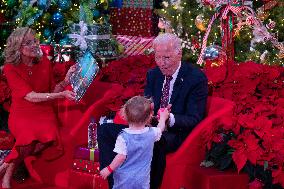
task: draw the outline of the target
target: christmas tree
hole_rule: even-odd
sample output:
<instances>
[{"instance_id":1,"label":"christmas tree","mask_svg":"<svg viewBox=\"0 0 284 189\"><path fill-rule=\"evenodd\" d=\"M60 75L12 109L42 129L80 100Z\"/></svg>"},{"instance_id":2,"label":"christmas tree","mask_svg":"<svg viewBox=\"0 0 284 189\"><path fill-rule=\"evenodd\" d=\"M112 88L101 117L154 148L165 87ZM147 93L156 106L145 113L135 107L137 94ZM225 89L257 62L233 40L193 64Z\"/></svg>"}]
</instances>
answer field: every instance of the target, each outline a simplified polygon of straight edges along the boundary
<instances>
[{"instance_id":1,"label":"christmas tree","mask_svg":"<svg viewBox=\"0 0 284 189\"><path fill-rule=\"evenodd\" d=\"M182 38L184 53L184 57L192 62L196 62L201 51L204 37L206 33L207 29L211 27L206 45L207 47L211 45L222 46L226 43L228 47L220 49L228 55L232 50L233 59L238 62L250 60L261 63L265 63L271 65L284 65L284 36L283 32L284 26L284 4L283 0L255 0L251 1L247 0L196 0L192 1L180 0L166 0L162 2L164 8L156 11L165 21L163 22L171 26L173 31ZM212 28L210 22L210 21L212 21ZM216 16L216 19L211 19ZM229 35L229 38L224 35Z\"/></svg>"},{"instance_id":2,"label":"christmas tree","mask_svg":"<svg viewBox=\"0 0 284 189\"><path fill-rule=\"evenodd\" d=\"M2 54L6 40L14 27L29 26L37 31L37 36L42 43L50 44L51 43L58 43L62 45L69 43L67 34L70 32L70 25L78 22L83 19L87 24L98 23L102 24L107 23L109 19L108 15L108 0L1 0L0 11L0 20L1 36L0 53ZM0 61L0 65L3 64L3 55Z\"/></svg>"}]
</instances>

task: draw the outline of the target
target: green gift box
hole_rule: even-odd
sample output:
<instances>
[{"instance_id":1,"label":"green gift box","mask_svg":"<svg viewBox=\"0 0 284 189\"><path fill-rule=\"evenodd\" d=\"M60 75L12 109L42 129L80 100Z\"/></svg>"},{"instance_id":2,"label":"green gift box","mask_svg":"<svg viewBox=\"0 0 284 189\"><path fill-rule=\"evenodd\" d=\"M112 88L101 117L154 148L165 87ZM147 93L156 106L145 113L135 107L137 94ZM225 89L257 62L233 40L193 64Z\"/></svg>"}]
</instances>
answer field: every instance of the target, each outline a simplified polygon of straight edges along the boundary
<instances>
[{"instance_id":1,"label":"green gift box","mask_svg":"<svg viewBox=\"0 0 284 189\"><path fill-rule=\"evenodd\" d=\"M83 48L88 48L94 56L98 55L103 56L115 56L117 55L116 50L116 48L114 40L111 36L111 28L109 25L105 24L94 24L88 25L82 22L78 23L80 24L73 24L70 29L71 33L69 36L71 38L72 42L75 46L80 46L81 50L86 50Z\"/></svg>"}]
</instances>

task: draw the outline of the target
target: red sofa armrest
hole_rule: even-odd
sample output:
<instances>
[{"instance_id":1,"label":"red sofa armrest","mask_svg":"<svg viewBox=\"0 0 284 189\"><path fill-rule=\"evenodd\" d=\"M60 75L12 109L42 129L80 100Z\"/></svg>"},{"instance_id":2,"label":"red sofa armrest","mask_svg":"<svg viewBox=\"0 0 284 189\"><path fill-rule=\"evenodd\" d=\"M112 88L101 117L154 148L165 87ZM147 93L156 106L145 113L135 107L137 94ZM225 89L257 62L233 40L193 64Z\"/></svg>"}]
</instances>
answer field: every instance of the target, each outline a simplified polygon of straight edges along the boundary
<instances>
[{"instance_id":1,"label":"red sofa armrest","mask_svg":"<svg viewBox=\"0 0 284 189\"><path fill-rule=\"evenodd\" d=\"M180 188L180 186L191 186L188 184L193 182L191 181L194 180L194 175L191 179L187 175L192 175L192 171L191 167L195 166L199 166L201 162L205 157L205 142L203 136L205 130L210 130L214 125L214 121L224 118L231 118L233 113L234 103L231 101L216 97L209 97L207 105L207 117L196 126L176 152L167 155L165 172L164 173L162 185L162 189L172 188L170 189Z\"/></svg>"}]
</instances>

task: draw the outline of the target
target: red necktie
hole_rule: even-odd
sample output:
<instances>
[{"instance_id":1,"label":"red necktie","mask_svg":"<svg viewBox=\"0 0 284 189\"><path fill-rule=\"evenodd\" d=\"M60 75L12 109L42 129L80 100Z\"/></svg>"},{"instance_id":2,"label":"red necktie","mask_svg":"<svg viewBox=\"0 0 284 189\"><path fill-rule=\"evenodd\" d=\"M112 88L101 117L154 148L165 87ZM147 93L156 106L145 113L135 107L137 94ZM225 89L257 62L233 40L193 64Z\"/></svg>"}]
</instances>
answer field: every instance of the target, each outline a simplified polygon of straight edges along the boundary
<instances>
[{"instance_id":1,"label":"red necktie","mask_svg":"<svg viewBox=\"0 0 284 189\"><path fill-rule=\"evenodd\" d=\"M162 108L166 108L168 104L169 100L169 96L170 82L172 80L172 76L166 76L166 81L162 91L162 94L160 107Z\"/></svg>"}]
</instances>

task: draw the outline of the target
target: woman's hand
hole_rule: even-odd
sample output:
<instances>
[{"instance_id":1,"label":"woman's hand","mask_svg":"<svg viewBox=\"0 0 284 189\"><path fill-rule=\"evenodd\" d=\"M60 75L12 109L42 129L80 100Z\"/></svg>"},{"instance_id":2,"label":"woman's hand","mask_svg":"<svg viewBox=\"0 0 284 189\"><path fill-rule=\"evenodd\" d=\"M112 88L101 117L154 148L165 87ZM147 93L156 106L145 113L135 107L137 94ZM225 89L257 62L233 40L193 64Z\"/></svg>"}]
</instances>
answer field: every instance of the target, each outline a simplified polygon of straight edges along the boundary
<instances>
[{"instance_id":1,"label":"woman's hand","mask_svg":"<svg viewBox=\"0 0 284 189\"><path fill-rule=\"evenodd\" d=\"M70 76L75 72L77 65L76 63L75 65L71 66L68 71L65 77L64 82L68 84L70 83Z\"/></svg>"},{"instance_id":2,"label":"woman's hand","mask_svg":"<svg viewBox=\"0 0 284 189\"><path fill-rule=\"evenodd\" d=\"M66 90L59 93L65 98L69 100L75 100L76 93L75 93L72 91Z\"/></svg>"}]
</instances>

